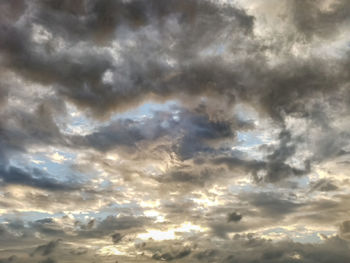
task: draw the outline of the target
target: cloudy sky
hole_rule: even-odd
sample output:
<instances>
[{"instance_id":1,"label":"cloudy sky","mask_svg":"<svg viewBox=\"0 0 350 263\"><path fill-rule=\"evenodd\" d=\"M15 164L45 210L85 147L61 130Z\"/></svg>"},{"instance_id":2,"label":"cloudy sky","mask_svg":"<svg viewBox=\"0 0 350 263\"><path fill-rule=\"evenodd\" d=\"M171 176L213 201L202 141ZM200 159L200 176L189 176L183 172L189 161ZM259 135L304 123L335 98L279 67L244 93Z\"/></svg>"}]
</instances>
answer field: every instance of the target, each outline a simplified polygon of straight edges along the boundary
<instances>
[{"instance_id":1,"label":"cloudy sky","mask_svg":"<svg viewBox=\"0 0 350 263\"><path fill-rule=\"evenodd\" d=\"M9 263L124 262L255 263L349 263L350 256L350 0L73 0L0 0L0 263Z\"/></svg>"}]
</instances>

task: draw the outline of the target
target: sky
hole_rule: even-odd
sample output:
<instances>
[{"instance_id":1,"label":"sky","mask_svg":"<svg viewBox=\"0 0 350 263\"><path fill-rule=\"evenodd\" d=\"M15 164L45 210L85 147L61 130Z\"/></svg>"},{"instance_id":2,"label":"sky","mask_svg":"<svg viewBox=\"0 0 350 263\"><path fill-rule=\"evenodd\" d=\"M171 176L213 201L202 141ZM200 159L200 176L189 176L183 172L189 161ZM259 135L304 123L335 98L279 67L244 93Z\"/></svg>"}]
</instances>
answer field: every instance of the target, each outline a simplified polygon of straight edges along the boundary
<instances>
[{"instance_id":1,"label":"sky","mask_svg":"<svg viewBox=\"0 0 350 263\"><path fill-rule=\"evenodd\" d=\"M0 263L129 263L133 262L226 263L350 263L350 15L350 0L46 0L0 0Z\"/></svg>"}]
</instances>

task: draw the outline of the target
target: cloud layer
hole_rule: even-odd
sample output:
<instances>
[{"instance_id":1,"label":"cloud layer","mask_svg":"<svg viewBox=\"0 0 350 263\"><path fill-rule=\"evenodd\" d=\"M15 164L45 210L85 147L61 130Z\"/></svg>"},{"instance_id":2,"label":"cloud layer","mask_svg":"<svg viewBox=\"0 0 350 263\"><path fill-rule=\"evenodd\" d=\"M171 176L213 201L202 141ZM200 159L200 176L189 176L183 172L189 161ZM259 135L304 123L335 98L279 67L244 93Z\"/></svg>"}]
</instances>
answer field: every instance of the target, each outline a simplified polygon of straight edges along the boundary
<instances>
[{"instance_id":1,"label":"cloud layer","mask_svg":"<svg viewBox=\"0 0 350 263\"><path fill-rule=\"evenodd\" d=\"M0 3L0 262L151 262L162 261L185 262L289 262L312 263L349 262L350 216L348 212L349 198L350 106L350 55L349 20L350 5L347 0L257 0L251 1L169 0L63 0L5 0Z\"/></svg>"}]
</instances>

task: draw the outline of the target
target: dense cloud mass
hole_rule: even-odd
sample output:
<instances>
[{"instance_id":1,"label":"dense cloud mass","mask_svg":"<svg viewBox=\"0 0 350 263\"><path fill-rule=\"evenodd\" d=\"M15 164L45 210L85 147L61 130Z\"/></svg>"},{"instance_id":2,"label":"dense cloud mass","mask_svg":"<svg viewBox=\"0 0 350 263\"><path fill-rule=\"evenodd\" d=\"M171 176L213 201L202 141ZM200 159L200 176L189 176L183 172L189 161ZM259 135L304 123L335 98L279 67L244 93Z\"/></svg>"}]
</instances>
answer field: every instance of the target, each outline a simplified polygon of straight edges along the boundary
<instances>
[{"instance_id":1,"label":"dense cloud mass","mask_svg":"<svg viewBox=\"0 0 350 263\"><path fill-rule=\"evenodd\" d=\"M2 0L0 4L0 263L127 262L146 262L169 261L176 262L265 263L350 263L350 180L348 176L350 148L350 2L346 0L217 0Z\"/></svg>"}]
</instances>

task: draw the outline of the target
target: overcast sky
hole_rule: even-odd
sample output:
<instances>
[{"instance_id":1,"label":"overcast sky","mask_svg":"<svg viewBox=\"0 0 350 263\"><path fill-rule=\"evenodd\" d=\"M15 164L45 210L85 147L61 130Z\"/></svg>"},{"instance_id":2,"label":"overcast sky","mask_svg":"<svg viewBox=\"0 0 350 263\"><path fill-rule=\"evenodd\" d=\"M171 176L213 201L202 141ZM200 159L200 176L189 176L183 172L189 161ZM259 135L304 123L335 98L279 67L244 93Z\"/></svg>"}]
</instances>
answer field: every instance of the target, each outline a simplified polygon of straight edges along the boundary
<instances>
[{"instance_id":1,"label":"overcast sky","mask_svg":"<svg viewBox=\"0 0 350 263\"><path fill-rule=\"evenodd\" d=\"M164 261L198 263L350 263L350 0L30 0L0 0L0 263L105 263L158 262Z\"/></svg>"}]
</instances>

